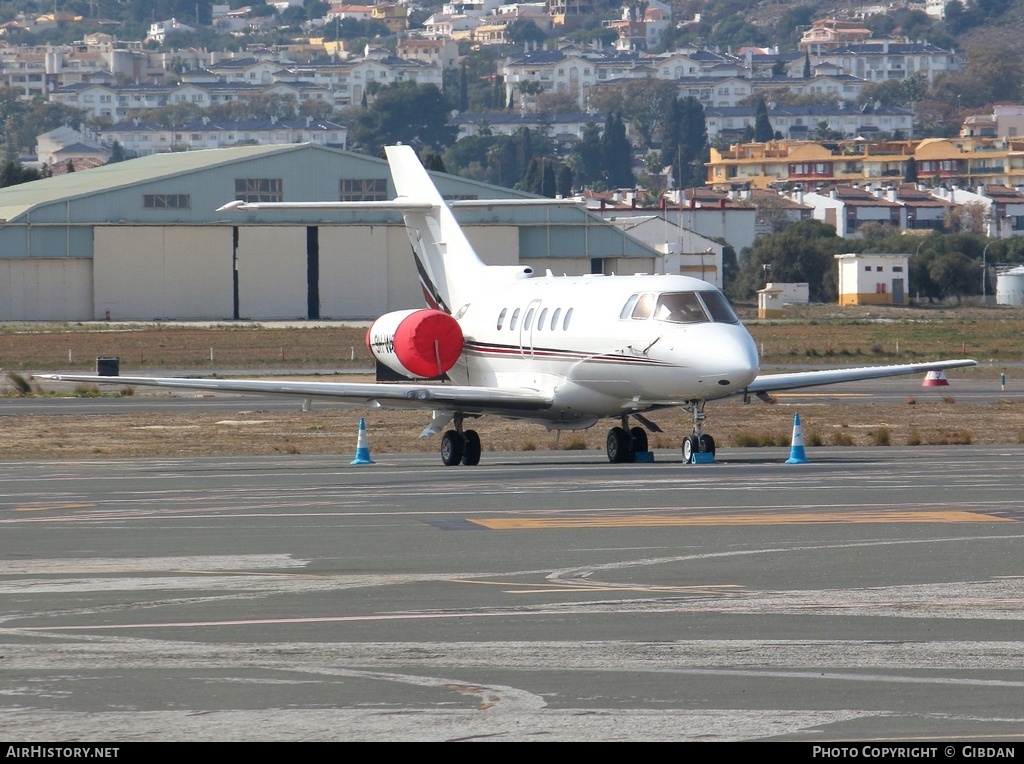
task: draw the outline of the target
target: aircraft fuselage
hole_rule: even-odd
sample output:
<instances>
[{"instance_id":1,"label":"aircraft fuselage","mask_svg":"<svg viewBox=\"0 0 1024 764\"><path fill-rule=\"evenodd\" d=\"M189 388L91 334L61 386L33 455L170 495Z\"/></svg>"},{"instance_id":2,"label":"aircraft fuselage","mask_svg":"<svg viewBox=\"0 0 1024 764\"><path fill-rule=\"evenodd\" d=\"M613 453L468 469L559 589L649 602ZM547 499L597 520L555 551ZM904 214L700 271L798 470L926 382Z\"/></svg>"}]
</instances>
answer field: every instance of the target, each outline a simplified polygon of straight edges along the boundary
<instances>
[{"instance_id":1,"label":"aircraft fuselage","mask_svg":"<svg viewBox=\"0 0 1024 764\"><path fill-rule=\"evenodd\" d=\"M483 294L455 310L466 341L463 356L448 375L457 384L532 388L551 393L555 402L549 413L537 418L556 420L596 419L737 394L758 375L758 357L754 341L714 285L687 276L665 275L555 277L550 275L516 281L499 290Z\"/></svg>"}]
</instances>

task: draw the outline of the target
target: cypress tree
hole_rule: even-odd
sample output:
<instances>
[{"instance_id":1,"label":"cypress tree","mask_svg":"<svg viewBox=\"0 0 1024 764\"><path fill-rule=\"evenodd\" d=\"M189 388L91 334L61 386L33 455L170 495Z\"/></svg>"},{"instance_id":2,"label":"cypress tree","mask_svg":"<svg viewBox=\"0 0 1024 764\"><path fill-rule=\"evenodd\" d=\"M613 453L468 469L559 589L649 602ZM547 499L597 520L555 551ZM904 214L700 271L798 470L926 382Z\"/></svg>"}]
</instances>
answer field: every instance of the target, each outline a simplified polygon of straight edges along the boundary
<instances>
[{"instance_id":1,"label":"cypress tree","mask_svg":"<svg viewBox=\"0 0 1024 764\"><path fill-rule=\"evenodd\" d=\"M754 130L754 142L767 142L772 140L774 136L774 131L771 125L768 115L767 106L764 100L760 99L757 103Z\"/></svg>"},{"instance_id":2,"label":"cypress tree","mask_svg":"<svg viewBox=\"0 0 1024 764\"><path fill-rule=\"evenodd\" d=\"M553 163L550 161L544 161L544 167L542 185L542 195L549 198L555 198L557 194L556 187L556 180Z\"/></svg>"}]
</instances>

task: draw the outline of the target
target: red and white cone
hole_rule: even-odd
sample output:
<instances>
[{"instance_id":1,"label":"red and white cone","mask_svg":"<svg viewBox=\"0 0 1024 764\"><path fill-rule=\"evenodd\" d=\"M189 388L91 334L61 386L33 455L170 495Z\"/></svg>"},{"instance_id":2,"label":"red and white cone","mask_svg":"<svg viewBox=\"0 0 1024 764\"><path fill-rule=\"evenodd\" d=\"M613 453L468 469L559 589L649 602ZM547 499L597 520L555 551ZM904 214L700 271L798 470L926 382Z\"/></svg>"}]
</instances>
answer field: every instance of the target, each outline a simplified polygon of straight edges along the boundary
<instances>
[{"instance_id":1,"label":"red and white cone","mask_svg":"<svg viewBox=\"0 0 1024 764\"><path fill-rule=\"evenodd\" d=\"M923 387L940 386L948 386L949 383L947 378L942 370L928 371L922 385Z\"/></svg>"}]
</instances>

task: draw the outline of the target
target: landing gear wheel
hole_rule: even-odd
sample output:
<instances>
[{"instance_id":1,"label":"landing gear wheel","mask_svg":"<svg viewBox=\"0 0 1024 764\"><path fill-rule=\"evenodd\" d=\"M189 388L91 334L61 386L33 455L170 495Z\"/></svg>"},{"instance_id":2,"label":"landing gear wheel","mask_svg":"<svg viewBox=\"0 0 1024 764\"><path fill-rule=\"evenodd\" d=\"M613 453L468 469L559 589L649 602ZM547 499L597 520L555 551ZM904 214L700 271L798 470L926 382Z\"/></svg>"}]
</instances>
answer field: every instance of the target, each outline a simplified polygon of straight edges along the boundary
<instances>
[{"instance_id":1,"label":"landing gear wheel","mask_svg":"<svg viewBox=\"0 0 1024 764\"><path fill-rule=\"evenodd\" d=\"M631 443L631 449L634 454L648 451L648 438L646 430L641 427L632 427L629 432Z\"/></svg>"},{"instance_id":2,"label":"landing gear wheel","mask_svg":"<svg viewBox=\"0 0 1024 764\"><path fill-rule=\"evenodd\" d=\"M633 453L630 447L631 440L630 437L622 427L613 427L608 434L606 444L606 449L609 462L614 463L633 462Z\"/></svg>"},{"instance_id":3,"label":"landing gear wheel","mask_svg":"<svg viewBox=\"0 0 1024 764\"><path fill-rule=\"evenodd\" d=\"M459 464L462 460L464 452L465 440L461 434L454 430L449 430L444 433L441 443L441 455L442 461L445 466L454 466Z\"/></svg>"},{"instance_id":4,"label":"landing gear wheel","mask_svg":"<svg viewBox=\"0 0 1024 764\"><path fill-rule=\"evenodd\" d=\"M464 446L462 457L462 464L466 466L475 466L479 464L481 453L481 443L480 438L477 432L473 430L466 430L463 432Z\"/></svg>"},{"instance_id":5,"label":"landing gear wheel","mask_svg":"<svg viewBox=\"0 0 1024 764\"><path fill-rule=\"evenodd\" d=\"M712 454L712 457L715 453L715 443L713 437L709 435L702 435L698 437L698 448L699 452Z\"/></svg>"},{"instance_id":6,"label":"landing gear wheel","mask_svg":"<svg viewBox=\"0 0 1024 764\"><path fill-rule=\"evenodd\" d=\"M692 435L683 439L682 444L682 455L683 463L688 464L693 462L693 455L699 451L698 436Z\"/></svg>"}]
</instances>

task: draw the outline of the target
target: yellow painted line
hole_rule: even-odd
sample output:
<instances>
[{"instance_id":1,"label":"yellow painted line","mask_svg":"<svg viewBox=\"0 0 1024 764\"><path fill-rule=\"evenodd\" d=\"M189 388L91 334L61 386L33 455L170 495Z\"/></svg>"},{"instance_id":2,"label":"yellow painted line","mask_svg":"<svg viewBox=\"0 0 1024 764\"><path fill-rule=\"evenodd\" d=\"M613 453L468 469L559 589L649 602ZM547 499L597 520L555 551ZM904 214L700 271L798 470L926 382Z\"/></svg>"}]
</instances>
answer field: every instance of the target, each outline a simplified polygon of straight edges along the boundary
<instances>
[{"instance_id":1,"label":"yellow painted line","mask_svg":"<svg viewBox=\"0 0 1024 764\"><path fill-rule=\"evenodd\" d=\"M599 516L587 517L501 518L471 519L470 522L495 530L577 528L710 526L739 525L835 524L840 523L948 523L971 522L1017 522L1013 519L960 511L952 511L888 512L785 513L678 517L658 516L604 517Z\"/></svg>"},{"instance_id":2,"label":"yellow painted line","mask_svg":"<svg viewBox=\"0 0 1024 764\"><path fill-rule=\"evenodd\" d=\"M96 507L95 503L60 503L58 504L49 504L25 505L14 507L15 511L39 511L82 508Z\"/></svg>"}]
</instances>

